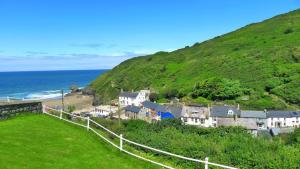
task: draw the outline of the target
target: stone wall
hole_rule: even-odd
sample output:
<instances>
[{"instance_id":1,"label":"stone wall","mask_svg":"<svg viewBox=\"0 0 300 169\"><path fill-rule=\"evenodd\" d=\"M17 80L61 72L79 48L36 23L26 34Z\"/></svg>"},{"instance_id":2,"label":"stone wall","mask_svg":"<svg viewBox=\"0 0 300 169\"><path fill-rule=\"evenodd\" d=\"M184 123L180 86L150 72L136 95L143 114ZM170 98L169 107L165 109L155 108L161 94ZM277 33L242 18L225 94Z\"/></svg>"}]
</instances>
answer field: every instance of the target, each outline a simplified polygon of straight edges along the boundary
<instances>
[{"instance_id":1,"label":"stone wall","mask_svg":"<svg viewBox=\"0 0 300 169\"><path fill-rule=\"evenodd\" d=\"M27 112L36 113L42 113L42 103L40 102L27 102L25 103L15 103L3 105L0 105L0 119L5 119L11 117L11 116L15 116L21 113Z\"/></svg>"}]
</instances>

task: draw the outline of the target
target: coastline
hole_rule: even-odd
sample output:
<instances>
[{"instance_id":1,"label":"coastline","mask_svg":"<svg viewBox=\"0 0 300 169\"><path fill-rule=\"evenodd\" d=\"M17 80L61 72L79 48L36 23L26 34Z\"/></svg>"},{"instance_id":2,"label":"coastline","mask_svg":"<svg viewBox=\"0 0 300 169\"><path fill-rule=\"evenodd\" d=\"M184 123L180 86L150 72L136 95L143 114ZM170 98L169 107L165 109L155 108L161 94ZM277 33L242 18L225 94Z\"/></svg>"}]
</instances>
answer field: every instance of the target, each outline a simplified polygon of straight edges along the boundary
<instances>
[{"instance_id":1,"label":"coastline","mask_svg":"<svg viewBox=\"0 0 300 169\"><path fill-rule=\"evenodd\" d=\"M64 100L65 109L67 110L68 106L75 106L75 113L80 112L88 112L93 110L94 108L93 104L92 106L93 100L93 96L87 95L83 95L80 93L71 93L65 95ZM42 103L48 106L53 107L60 107L62 106L62 102L61 98L54 98L50 99L42 100Z\"/></svg>"}]
</instances>

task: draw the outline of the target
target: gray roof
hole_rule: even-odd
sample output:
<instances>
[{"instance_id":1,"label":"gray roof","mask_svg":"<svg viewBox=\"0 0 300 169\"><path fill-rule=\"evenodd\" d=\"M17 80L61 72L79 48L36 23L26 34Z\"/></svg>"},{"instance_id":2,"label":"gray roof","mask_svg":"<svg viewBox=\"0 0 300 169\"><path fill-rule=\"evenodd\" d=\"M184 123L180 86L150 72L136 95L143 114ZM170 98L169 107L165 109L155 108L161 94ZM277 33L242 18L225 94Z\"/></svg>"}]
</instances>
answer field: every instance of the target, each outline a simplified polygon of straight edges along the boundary
<instances>
[{"instance_id":1,"label":"gray roof","mask_svg":"<svg viewBox=\"0 0 300 169\"><path fill-rule=\"evenodd\" d=\"M289 118L296 117L300 117L300 113L296 111L268 111L266 115L268 119L269 118L275 118L273 117L278 118Z\"/></svg>"},{"instance_id":2,"label":"gray roof","mask_svg":"<svg viewBox=\"0 0 300 169\"><path fill-rule=\"evenodd\" d=\"M182 107L180 106L167 106L166 108L166 112L167 111L173 114L175 118L180 118L181 117Z\"/></svg>"},{"instance_id":3,"label":"gray roof","mask_svg":"<svg viewBox=\"0 0 300 169\"><path fill-rule=\"evenodd\" d=\"M240 110L236 109L238 108L227 106L213 106L212 109L211 113L211 117L233 117L231 116L238 115L239 117L240 113L241 115ZM228 113L229 111L233 111L233 115L229 115Z\"/></svg>"},{"instance_id":4,"label":"gray roof","mask_svg":"<svg viewBox=\"0 0 300 169\"><path fill-rule=\"evenodd\" d=\"M142 108L135 106L129 105L125 107L124 110L127 111L134 112L135 113L139 113L141 109Z\"/></svg>"},{"instance_id":5,"label":"gray roof","mask_svg":"<svg viewBox=\"0 0 300 169\"><path fill-rule=\"evenodd\" d=\"M188 104L187 106L196 107L208 107L203 105L204 104L191 103L192 104Z\"/></svg>"},{"instance_id":6,"label":"gray roof","mask_svg":"<svg viewBox=\"0 0 300 169\"><path fill-rule=\"evenodd\" d=\"M123 97L136 98L138 95L138 93L134 92L123 92L118 96Z\"/></svg>"},{"instance_id":7,"label":"gray roof","mask_svg":"<svg viewBox=\"0 0 300 169\"><path fill-rule=\"evenodd\" d=\"M257 111L247 110L245 111L241 111L241 113L240 117L243 118L262 118L262 119L266 118L266 112L262 111Z\"/></svg>"},{"instance_id":8,"label":"gray roof","mask_svg":"<svg viewBox=\"0 0 300 169\"><path fill-rule=\"evenodd\" d=\"M166 107L150 101L145 101L141 104L146 108L148 108L156 111L157 112L166 112Z\"/></svg>"}]
</instances>

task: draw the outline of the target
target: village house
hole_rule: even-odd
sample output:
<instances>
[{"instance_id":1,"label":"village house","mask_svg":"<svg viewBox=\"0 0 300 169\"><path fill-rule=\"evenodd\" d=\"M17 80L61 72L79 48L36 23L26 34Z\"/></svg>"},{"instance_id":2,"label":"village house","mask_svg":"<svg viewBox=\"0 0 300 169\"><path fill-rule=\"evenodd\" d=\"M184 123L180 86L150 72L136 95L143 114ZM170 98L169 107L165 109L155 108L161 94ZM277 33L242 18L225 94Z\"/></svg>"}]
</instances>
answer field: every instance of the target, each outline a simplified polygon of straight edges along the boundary
<instances>
[{"instance_id":1,"label":"village house","mask_svg":"<svg viewBox=\"0 0 300 169\"><path fill-rule=\"evenodd\" d=\"M246 112L242 113L238 108L227 106L213 106L211 111L211 115L212 121L214 127L225 126L240 126L245 128L249 131L254 135L257 135L258 126L257 123L257 119L244 113L248 113ZM243 116L243 118L240 117Z\"/></svg>"},{"instance_id":2,"label":"village house","mask_svg":"<svg viewBox=\"0 0 300 169\"><path fill-rule=\"evenodd\" d=\"M299 112L295 111L267 111L266 115L267 119L267 126L269 129L274 128L279 128L296 127L300 127L300 116Z\"/></svg>"},{"instance_id":3,"label":"village house","mask_svg":"<svg viewBox=\"0 0 300 169\"><path fill-rule=\"evenodd\" d=\"M148 101L144 101L143 103L142 101L142 107L140 113L143 118L144 116L144 120L148 121L159 120L159 116L158 113L167 112L166 107L162 105L152 102Z\"/></svg>"},{"instance_id":4,"label":"village house","mask_svg":"<svg viewBox=\"0 0 300 169\"><path fill-rule=\"evenodd\" d=\"M142 119L143 121L144 117L141 115L140 110L141 112L141 108L136 106L129 105L125 107L124 110L125 117L128 119Z\"/></svg>"},{"instance_id":5,"label":"village house","mask_svg":"<svg viewBox=\"0 0 300 169\"><path fill-rule=\"evenodd\" d=\"M240 118L252 119L256 121L257 129L267 129L267 122L266 113L265 111L261 111L247 110L243 111L242 109L241 113Z\"/></svg>"},{"instance_id":6,"label":"village house","mask_svg":"<svg viewBox=\"0 0 300 169\"><path fill-rule=\"evenodd\" d=\"M233 107L229 106L212 106L210 112L210 117L209 117L213 127L216 127L221 126L220 122L223 122L231 118L237 119L240 116L241 112L238 108Z\"/></svg>"},{"instance_id":7,"label":"village house","mask_svg":"<svg viewBox=\"0 0 300 169\"><path fill-rule=\"evenodd\" d=\"M118 107L117 106L107 105L102 105L95 107L93 111L89 113L94 117L107 117L112 114L118 111Z\"/></svg>"},{"instance_id":8,"label":"village house","mask_svg":"<svg viewBox=\"0 0 300 169\"><path fill-rule=\"evenodd\" d=\"M119 96L119 105L122 109L123 108L129 105L137 106L141 106L141 103L149 100L150 91L148 90L141 90L138 92L121 92Z\"/></svg>"},{"instance_id":9,"label":"village house","mask_svg":"<svg viewBox=\"0 0 300 169\"><path fill-rule=\"evenodd\" d=\"M188 104L190 105L185 105L182 107L181 118L182 122L186 125L191 125L203 127L212 127L212 123L211 118L209 118L210 109L209 108L202 105L196 104Z\"/></svg>"}]
</instances>

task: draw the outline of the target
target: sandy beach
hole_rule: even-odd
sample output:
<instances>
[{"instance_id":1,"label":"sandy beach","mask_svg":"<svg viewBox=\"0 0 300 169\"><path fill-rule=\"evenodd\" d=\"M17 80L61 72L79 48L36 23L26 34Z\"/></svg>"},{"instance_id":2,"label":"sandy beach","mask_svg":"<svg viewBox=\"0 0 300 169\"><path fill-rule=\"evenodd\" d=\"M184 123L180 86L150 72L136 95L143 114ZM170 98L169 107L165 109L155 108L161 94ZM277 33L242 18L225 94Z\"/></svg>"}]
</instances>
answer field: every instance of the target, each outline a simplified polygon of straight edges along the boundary
<instances>
[{"instance_id":1,"label":"sandy beach","mask_svg":"<svg viewBox=\"0 0 300 169\"><path fill-rule=\"evenodd\" d=\"M77 94L69 94L64 97L64 101L65 109L67 109L69 105L70 106L75 106L75 108L76 108L74 112L84 112L93 110L92 101L93 103L93 97L91 96L79 94L75 93ZM51 107L59 106L62 106L62 100L60 99L51 99L49 100L45 100L44 99L43 104Z\"/></svg>"}]
</instances>

